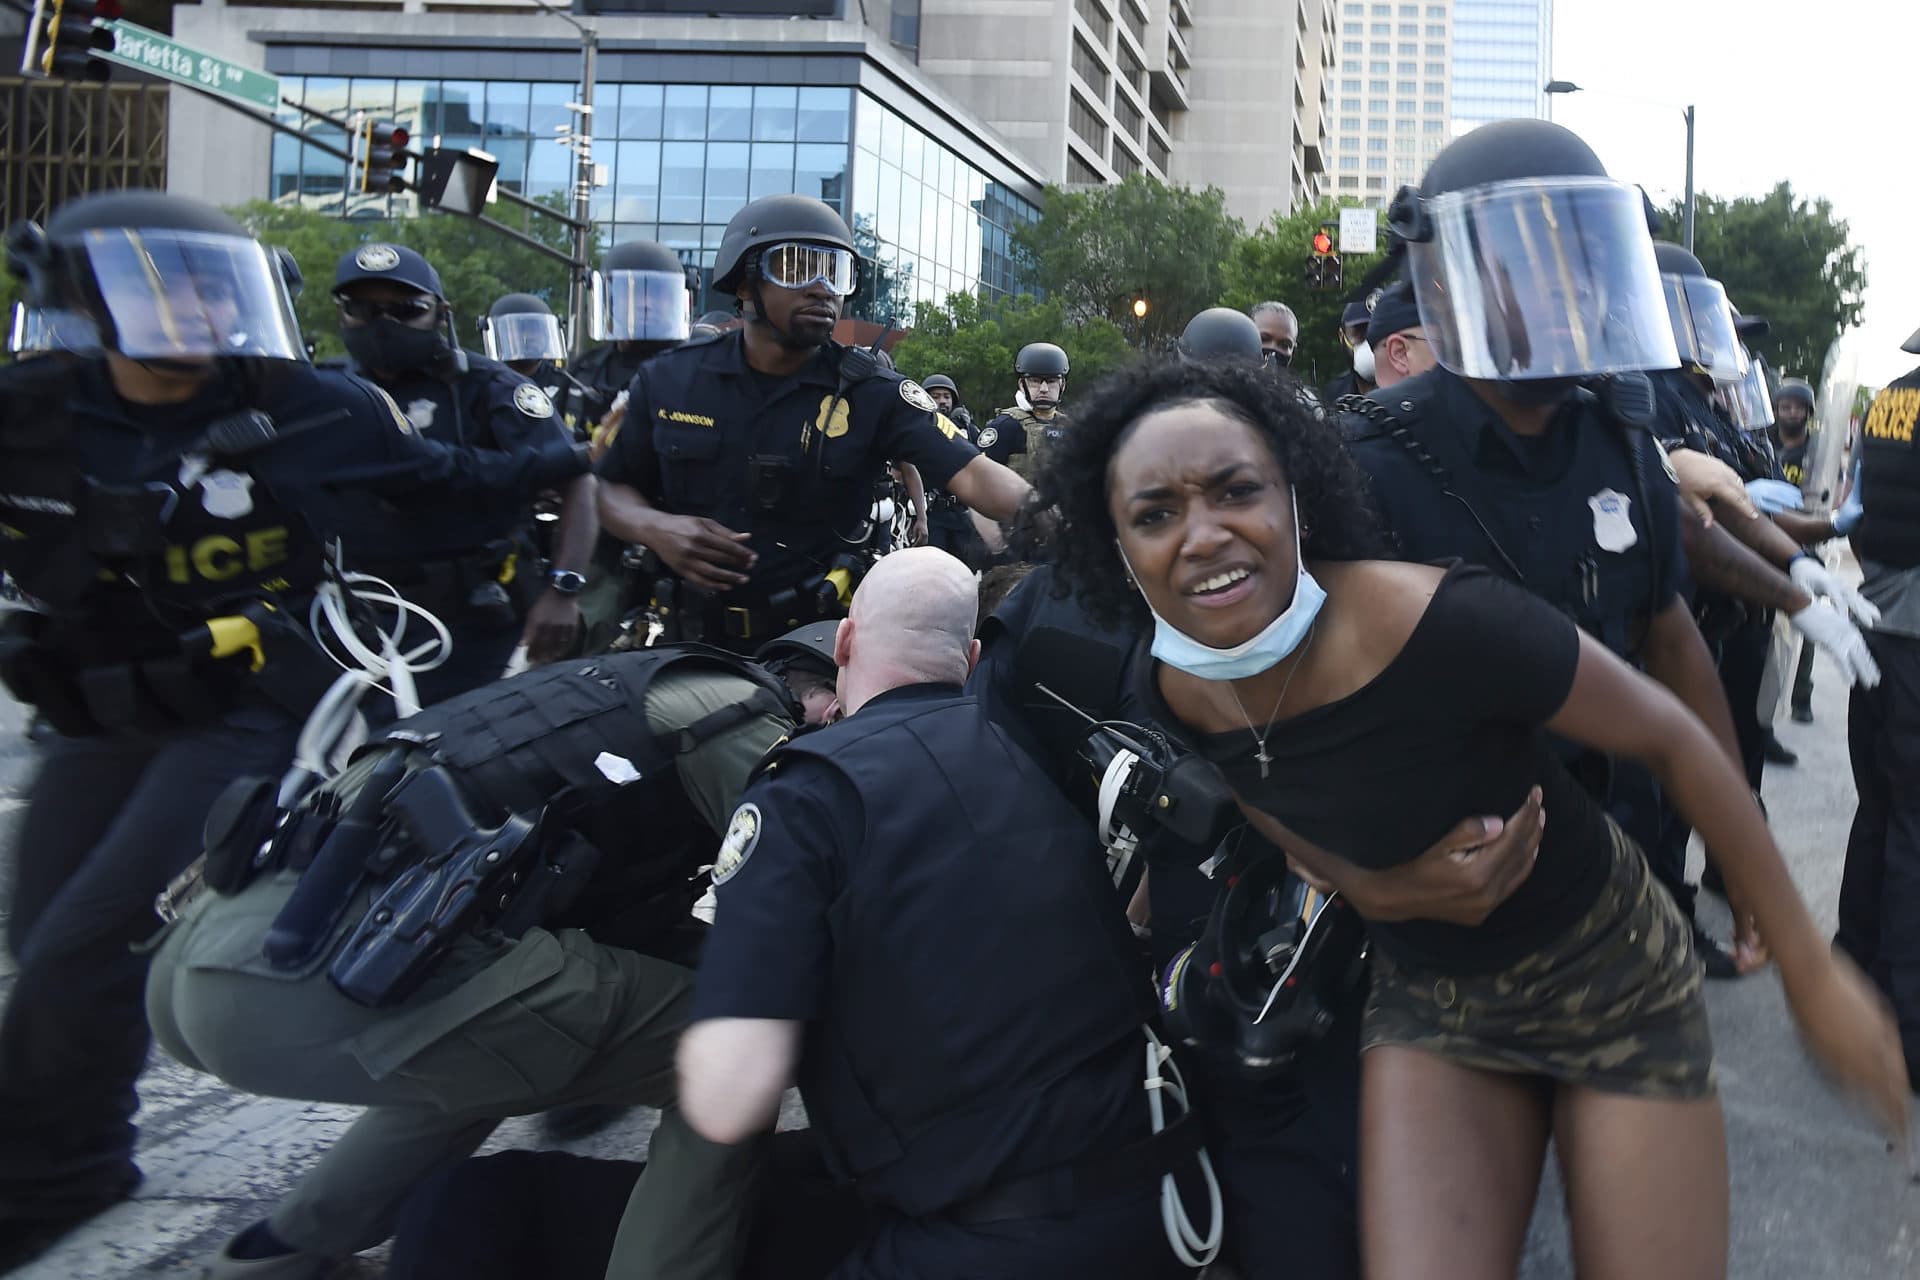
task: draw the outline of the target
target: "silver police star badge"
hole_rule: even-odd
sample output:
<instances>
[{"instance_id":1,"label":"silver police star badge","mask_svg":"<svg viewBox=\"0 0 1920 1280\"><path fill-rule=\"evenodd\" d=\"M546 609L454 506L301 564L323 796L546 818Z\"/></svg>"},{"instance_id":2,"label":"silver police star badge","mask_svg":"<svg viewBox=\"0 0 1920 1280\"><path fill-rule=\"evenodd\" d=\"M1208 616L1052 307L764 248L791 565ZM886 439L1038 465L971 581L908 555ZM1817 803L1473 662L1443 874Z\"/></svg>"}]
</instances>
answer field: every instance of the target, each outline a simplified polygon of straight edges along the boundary
<instances>
[{"instance_id":1,"label":"silver police star badge","mask_svg":"<svg viewBox=\"0 0 1920 1280\"><path fill-rule=\"evenodd\" d=\"M400 255L396 249L387 244L370 244L359 250L355 257L356 265L364 271L385 271L391 269L400 263Z\"/></svg>"},{"instance_id":2,"label":"silver police star badge","mask_svg":"<svg viewBox=\"0 0 1920 1280\"><path fill-rule=\"evenodd\" d=\"M516 388L513 399L515 407L525 415L535 418L544 418L552 416L554 409L551 398L535 384L525 383Z\"/></svg>"},{"instance_id":3,"label":"silver police star badge","mask_svg":"<svg viewBox=\"0 0 1920 1280\"><path fill-rule=\"evenodd\" d=\"M938 409L930 395L915 381L908 379L899 383L899 394L906 403L917 409L928 412L934 412Z\"/></svg>"},{"instance_id":4,"label":"silver police star badge","mask_svg":"<svg viewBox=\"0 0 1920 1280\"><path fill-rule=\"evenodd\" d=\"M712 872L712 883L717 886L732 878L745 864L757 845L762 826L761 812L754 803L745 803L737 809L730 822Z\"/></svg>"}]
</instances>

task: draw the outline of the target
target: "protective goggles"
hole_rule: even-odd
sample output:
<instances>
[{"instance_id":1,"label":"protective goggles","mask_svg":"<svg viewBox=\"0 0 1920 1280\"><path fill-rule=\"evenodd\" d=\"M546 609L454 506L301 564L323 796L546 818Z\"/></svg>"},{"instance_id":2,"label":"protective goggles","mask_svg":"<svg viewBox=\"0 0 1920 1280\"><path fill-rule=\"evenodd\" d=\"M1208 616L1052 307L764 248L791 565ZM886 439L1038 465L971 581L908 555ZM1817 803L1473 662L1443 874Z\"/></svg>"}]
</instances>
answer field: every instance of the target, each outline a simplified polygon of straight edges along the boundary
<instances>
[{"instance_id":1,"label":"protective goggles","mask_svg":"<svg viewBox=\"0 0 1920 1280\"><path fill-rule=\"evenodd\" d=\"M798 290L822 283L837 296L846 297L854 291L857 280L858 257L849 250L807 243L789 242L769 246L761 251L760 274L765 281L781 288Z\"/></svg>"}]
</instances>

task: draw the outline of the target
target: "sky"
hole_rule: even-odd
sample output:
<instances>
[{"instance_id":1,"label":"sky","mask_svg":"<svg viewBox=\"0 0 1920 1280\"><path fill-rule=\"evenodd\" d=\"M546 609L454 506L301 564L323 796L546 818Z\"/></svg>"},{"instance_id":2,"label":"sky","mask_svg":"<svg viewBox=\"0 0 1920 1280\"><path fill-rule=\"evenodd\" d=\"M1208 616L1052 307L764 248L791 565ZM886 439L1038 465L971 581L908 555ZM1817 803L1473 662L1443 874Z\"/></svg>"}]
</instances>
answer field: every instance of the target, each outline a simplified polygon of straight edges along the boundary
<instances>
[{"instance_id":1,"label":"sky","mask_svg":"<svg viewBox=\"0 0 1920 1280\"><path fill-rule=\"evenodd\" d=\"M1550 97L1553 118L1593 144L1613 177L1643 184L1659 205L1684 193L1685 129L1680 106L1696 105L1696 189L1722 198L1763 194L1783 178L1803 197L1826 196L1863 250L1868 280L1862 324L1842 339L1842 351L1857 358L1861 383L1880 386L1920 363L1898 347L1920 327L1920 0L1555 0L1554 55L1550 77L1583 85L1583 93ZM1790 371L1817 379L1820 371Z\"/></svg>"}]
</instances>

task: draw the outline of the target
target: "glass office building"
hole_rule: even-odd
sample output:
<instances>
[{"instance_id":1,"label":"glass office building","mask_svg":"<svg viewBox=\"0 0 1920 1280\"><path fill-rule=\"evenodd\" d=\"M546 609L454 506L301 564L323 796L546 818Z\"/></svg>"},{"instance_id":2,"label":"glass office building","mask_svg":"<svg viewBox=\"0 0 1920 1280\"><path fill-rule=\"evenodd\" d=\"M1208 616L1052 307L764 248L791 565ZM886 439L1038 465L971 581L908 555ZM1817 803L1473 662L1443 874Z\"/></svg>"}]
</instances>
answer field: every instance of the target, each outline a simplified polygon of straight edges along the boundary
<instances>
[{"instance_id":1,"label":"glass office building","mask_svg":"<svg viewBox=\"0 0 1920 1280\"><path fill-rule=\"evenodd\" d=\"M860 318L909 326L916 302L939 302L955 292L991 298L1023 290L1009 240L1015 228L1037 217L1037 189L973 158L859 85L603 82L596 90L594 160L608 170L590 205L602 246L630 239L657 239L706 271L708 280L725 223L747 202L764 195L797 192L824 200L847 217L869 267L849 312ZM559 129L574 123L578 88L569 82L292 75L282 77L283 95L336 117L359 111L403 124L419 146L476 147L498 158L500 187L534 198L567 196L572 178L573 154L556 140ZM413 197L344 195L345 163L287 136L273 139L270 197L352 217L376 218L413 213ZM312 126L312 136L343 146L338 131L288 108L282 118ZM727 307L731 300L708 294L701 310Z\"/></svg>"},{"instance_id":2,"label":"glass office building","mask_svg":"<svg viewBox=\"0 0 1920 1280\"><path fill-rule=\"evenodd\" d=\"M1544 86L1550 75L1553 0L1455 0L1452 65L1453 130L1457 135L1483 123L1512 118L1545 118Z\"/></svg>"}]
</instances>

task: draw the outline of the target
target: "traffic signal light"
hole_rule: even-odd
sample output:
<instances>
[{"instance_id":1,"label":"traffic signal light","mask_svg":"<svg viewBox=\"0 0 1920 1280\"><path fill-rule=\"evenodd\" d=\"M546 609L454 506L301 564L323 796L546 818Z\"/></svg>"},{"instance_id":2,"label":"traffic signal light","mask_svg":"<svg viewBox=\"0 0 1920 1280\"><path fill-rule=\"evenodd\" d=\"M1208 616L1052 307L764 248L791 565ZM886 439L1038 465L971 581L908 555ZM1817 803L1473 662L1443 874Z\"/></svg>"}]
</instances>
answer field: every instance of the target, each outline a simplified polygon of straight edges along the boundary
<instances>
[{"instance_id":1,"label":"traffic signal light","mask_svg":"<svg viewBox=\"0 0 1920 1280\"><path fill-rule=\"evenodd\" d=\"M48 0L38 69L45 75L56 79L104 82L110 78L111 65L96 56L115 47L115 38L111 30L94 28L95 19L111 20L121 15L118 0Z\"/></svg>"},{"instance_id":2,"label":"traffic signal light","mask_svg":"<svg viewBox=\"0 0 1920 1280\"><path fill-rule=\"evenodd\" d=\"M1305 279L1309 289L1322 290L1339 289L1343 284L1343 268L1341 258L1335 250L1335 234L1338 224L1322 223L1312 237L1312 252L1307 261Z\"/></svg>"},{"instance_id":3,"label":"traffic signal light","mask_svg":"<svg viewBox=\"0 0 1920 1280\"><path fill-rule=\"evenodd\" d=\"M1324 287L1324 257L1316 253L1308 256L1305 261L1304 276L1304 281L1309 290L1318 290Z\"/></svg>"},{"instance_id":4,"label":"traffic signal light","mask_svg":"<svg viewBox=\"0 0 1920 1280\"><path fill-rule=\"evenodd\" d=\"M1313 238L1313 251L1316 256L1323 257L1332 253L1333 249L1333 240L1327 227L1323 226L1315 234Z\"/></svg>"},{"instance_id":5,"label":"traffic signal light","mask_svg":"<svg viewBox=\"0 0 1920 1280\"><path fill-rule=\"evenodd\" d=\"M363 125L360 173L360 191L364 194L376 194L403 190L405 185L403 170L406 163L405 151L410 135L406 129L390 121L369 120Z\"/></svg>"}]
</instances>

